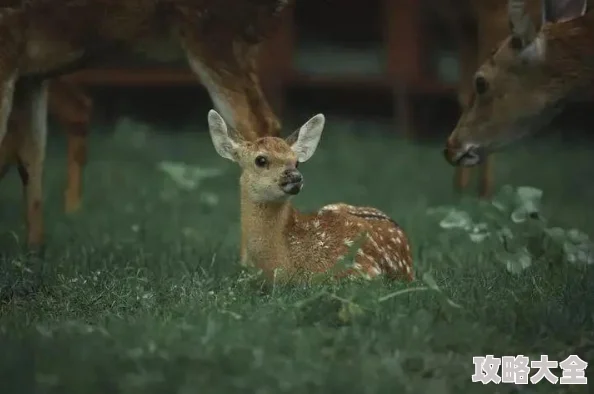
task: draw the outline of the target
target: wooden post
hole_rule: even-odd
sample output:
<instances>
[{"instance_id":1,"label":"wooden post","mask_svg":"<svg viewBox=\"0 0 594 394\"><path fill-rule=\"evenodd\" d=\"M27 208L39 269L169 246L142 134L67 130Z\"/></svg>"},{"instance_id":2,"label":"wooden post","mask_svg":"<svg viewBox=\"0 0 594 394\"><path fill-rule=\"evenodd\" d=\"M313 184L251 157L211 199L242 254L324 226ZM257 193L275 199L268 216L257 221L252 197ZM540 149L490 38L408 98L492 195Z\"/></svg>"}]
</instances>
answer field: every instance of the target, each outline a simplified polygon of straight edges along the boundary
<instances>
[{"instance_id":1,"label":"wooden post","mask_svg":"<svg viewBox=\"0 0 594 394\"><path fill-rule=\"evenodd\" d=\"M414 112L410 100L410 93L414 90L420 79L421 65L421 44L419 16L420 5L418 0L381 0L385 3L382 10L384 14L384 30L388 64L387 73L392 84L395 97L395 114L399 119L399 126L404 127L402 131L408 136L414 136Z\"/></svg>"}]
</instances>

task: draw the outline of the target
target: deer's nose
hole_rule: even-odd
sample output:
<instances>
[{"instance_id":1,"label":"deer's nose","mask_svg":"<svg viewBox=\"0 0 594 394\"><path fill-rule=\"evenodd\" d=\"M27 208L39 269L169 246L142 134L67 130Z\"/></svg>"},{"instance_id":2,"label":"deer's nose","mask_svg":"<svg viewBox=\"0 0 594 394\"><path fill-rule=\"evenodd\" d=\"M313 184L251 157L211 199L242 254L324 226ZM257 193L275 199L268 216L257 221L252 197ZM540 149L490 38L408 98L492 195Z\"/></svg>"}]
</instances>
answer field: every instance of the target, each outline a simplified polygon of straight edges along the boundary
<instances>
[{"instance_id":1,"label":"deer's nose","mask_svg":"<svg viewBox=\"0 0 594 394\"><path fill-rule=\"evenodd\" d=\"M484 150L479 147L481 146L474 144L461 144L459 140L455 137L451 136L448 140L444 149L443 153L447 162L454 166L462 166L469 167L474 166L482 162L484 154Z\"/></svg>"},{"instance_id":2,"label":"deer's nose","mask_svg":"<svg viewBox=\"0 0 594 394\"><path fill-rule=\"evenodd\" d=\"M286 183L299 183L303 181L303 177L301 173L296 169L286 169L283 174L283 178L288 182Z\"/></svg>"}]
</instances>

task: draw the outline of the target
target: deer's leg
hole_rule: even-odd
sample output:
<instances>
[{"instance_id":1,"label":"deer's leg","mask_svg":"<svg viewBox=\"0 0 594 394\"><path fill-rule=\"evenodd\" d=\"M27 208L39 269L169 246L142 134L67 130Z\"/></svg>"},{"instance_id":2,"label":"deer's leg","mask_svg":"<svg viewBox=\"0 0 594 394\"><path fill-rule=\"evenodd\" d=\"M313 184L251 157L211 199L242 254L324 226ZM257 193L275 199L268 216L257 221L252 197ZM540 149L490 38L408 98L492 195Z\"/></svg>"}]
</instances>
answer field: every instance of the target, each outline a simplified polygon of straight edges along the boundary
<instances>
[{"instance_id":1,"label":"deer's leg","mask_svg":"<svg viewBox=\"0 0 594 394\"><path fill-rule=\"evenodd\" d=\"M486 157L484 162L480 165L479 184L479 197L484 198L490 198L493 193L494 184L493 175L493 155L491 154Z\"/></svg>"},{"instance_id":2,"label":"deer's leg","mask_svg":"<svg viewBox=\"0 0 594 394\"><path fill-rule=\"evenodd\" d=\"M92 102L85 94L72 84L63 80L57 79L50 82L49 89L49 111L62 125L67 133L68 143L67 166L67 184L65 192L65 213L72 213L80 209L82 189L82 174L86 162L88 129L92 108Z\"/></svg>"},{"instance_id":3,"label":"deer's leg","mask_svg":"<svg viewBox=\"0 0 594 394\"><path fill-rule=\"evenodd\" d=\"M263 93L256 67L258 46L245 43L229 38L222 34L220 39L214 41L206 39L196 31L194 24L185 22L179 22L178 27L180 39L192 69L208 91L214 105L229 125L240 132L244 138L251 140L267 135L280 135L280 122L272 110Z\"/></svg>"},{"instance_id":4,"label":"deer's leg","mask_svg":"<svg viewBox=\"0 0 594 394\"><path fill-rule=\"evenodd\" d=\"M4 147L0 146L0 181L2 180L10 168L10 162L9 151L6 149L1 149ZM5 142L6 144L6 139Z\"/></svg>"},{"instance_id":5,"label":"deer's leg","mask_svg":"<svg viewBox=\"0 0 594 394\"><path fill-rule=\"evenodd\" d=\"M468 185L470 178L470 168L466 167L456 167L454 175L454 189L458 192L462 192Z\"/></svg>"},{"instance_id":6,"label":"deer's leg","mask_svg":"<svg viewBox=\"0 0 594 394\"><path fill-rule=\"evenodd\" d=\"M4 7L0 9L0 39L2 43L2 50L0 58L0 146L7 132L8 119L12 110L13 97L15 89L15 85L18 78L18 66L22 54L24 34L26 27L25 18L23 18L23 10L16 8Z\"/></svg>"},{"instance_id":7,"label":"deer's leg","mask_svg":"<svg viewBox=\"0 0 594 394\"><path fill-rule=\"evenodd\" d=\"M0 67L0 145L1 145L6 135L9 118L12 110L15 85L17 78L17 73L15 72L7 76L3 75Z\"/></svg>"},{"instance_id":8,"label":"deer's leg","mask_svg":"<svg viewBox=\"0 0 594 394\"><path fill-rule=\"evenodd\" d=\"M68 134L67 175L67 185L65 193L65 213L74 213L80 208L82 191L82 176L84 167L86 163L88 124L84 123L79 124L74 123L66 125Z\"/></svg>"},{"instance_id":9,"label":"deer's leg","mask_svg":"<svg viewBox=\"0 0 594 394\"><path fill-rule=\"evenodd\" d=\"M43 206L42 181L46 142L47 128L47 95L46 82L32 81L25 81L20 88L17 97L19 108L22 108L29 117L28 127L25 127L20 131L24 133L22 142L17 153L18 159L18 168L23 187L26 206L27 232L27 240L30 247L39 247L43 240Z\"/></svg>"}]
</instances>

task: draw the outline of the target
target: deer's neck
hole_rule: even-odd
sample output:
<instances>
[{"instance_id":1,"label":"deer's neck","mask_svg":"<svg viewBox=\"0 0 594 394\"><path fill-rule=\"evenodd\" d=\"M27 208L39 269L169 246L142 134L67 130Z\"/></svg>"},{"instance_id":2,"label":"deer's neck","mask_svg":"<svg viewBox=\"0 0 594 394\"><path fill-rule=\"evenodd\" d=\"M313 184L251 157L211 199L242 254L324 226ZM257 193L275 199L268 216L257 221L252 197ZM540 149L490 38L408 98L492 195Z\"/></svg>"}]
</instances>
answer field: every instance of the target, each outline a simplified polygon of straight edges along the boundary
<instances>
[{"instance_id":1,"label":"deer's neck","mask_svg":"<svg viewBox=\"0 0 594 394\"><path fill-rule=\"evenodd\" d=\"M251 201L247 191L241 188L241 258L243 264L252 264L261 269L268 275L274 275L274 268L281 268L285 270L290 270L290 261L287 246L287 235L298 214L289 201L261 203Z\"/></svg>"},{"instance_id":2,"label":"deer's neck","mask_svg":"<svg viewBox=\"0 0 594 394\"><path fill-rule=\"evenodd\" d=\"M591 10L583 16L567 22L552 24L545 27L547 43L547 69L550 74L548 90L555 95L565 98L581 97L585 95L591 97L591 91L594 86L594 40L594 11Z\"/></svg>"}]
</instances>

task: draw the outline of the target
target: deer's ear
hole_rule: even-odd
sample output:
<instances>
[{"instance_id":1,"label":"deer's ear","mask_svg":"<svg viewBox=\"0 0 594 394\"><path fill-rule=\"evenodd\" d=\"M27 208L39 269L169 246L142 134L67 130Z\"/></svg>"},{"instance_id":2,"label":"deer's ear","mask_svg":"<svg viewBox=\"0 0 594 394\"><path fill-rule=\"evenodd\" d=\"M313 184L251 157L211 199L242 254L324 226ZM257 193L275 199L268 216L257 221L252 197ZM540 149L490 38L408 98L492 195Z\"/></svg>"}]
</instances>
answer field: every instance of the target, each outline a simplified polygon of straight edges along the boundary
<instances>
[{"instance_id":1,"label":"deer's ear","mask_svg":"<svg viewBox=\"0 0 594 394\"><path fill-rule=\"evenodd\" d=\"M588 2L588 0L543 0L542 10L543 14L543 22L557 23L571 20L582 16L586 13Z\"/></svg>"},{"instance_id":2,"label":"deer's ear","mask_svg":"<svg viewBox=\"0 0 594 394\"><path fill-rule=\"evenodd\" d=\"M294 133L287 138L287 142L291 145L291 149L294 151L298 158L299 162L304 162L310 159L318 146L325 122L325 118L323 114L317 114L309 120Z\"/></svg>"},{"instance_id":3,"label":"deer's ear","mask_svg":"<svg viewBox=\"0 0 594 394\"><path fill-rule=\"evenodd\" d=\"M546 45L546 41L543 37L539 35L531 42L525 47L521 51L517 56L523 61L529 63L539 63L544 61L546 57L546 51L547 47Z\"/></svg>"},{"instance_id":4,"label":"deer's ear","mask_svg":"<svg viewBox=\"0 0 594 394\"><path fill-rule=\"evenodd\" d=\"M236 161L237 151L239 147L239 144L230 138L225 122L221 116L214 110L210 110L208 113L208 118L209 132L216 151L221 157L234 161Z\"/></svg>"}]
</instances>

